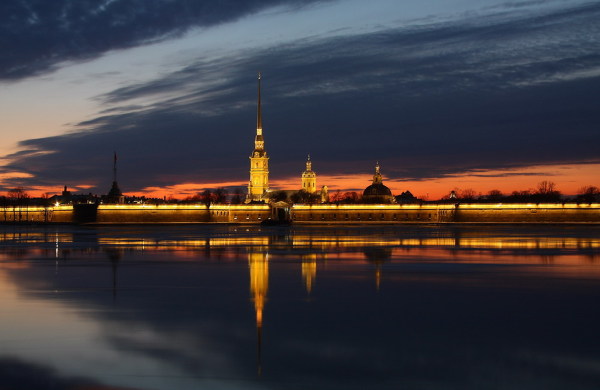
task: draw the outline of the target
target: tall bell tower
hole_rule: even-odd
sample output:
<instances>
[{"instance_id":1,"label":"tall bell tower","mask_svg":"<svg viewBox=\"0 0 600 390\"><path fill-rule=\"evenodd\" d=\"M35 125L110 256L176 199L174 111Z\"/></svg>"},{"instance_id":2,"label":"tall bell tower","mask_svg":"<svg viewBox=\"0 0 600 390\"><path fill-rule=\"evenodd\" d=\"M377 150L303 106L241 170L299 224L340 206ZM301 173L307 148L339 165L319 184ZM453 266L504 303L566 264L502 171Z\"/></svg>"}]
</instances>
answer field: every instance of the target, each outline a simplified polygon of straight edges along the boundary
<instances>
[{"instance_id":1,"label":"tall bell tower","mask_svg":"<svg viewBox=\"0 0 600 390\"><path fill-rule=\"evenodd\" d=\"M262 201L264 195L268 190L268 176L269 172L268 167L268 157L264 145L264 140L262 132L261 94L261 75L259 72L258 77L258 90L257 113L257 124L255 140L255 147L250 158L250 179L248 189L247 202L254 201Z\"/></svg>"},{"instance_id":2,"label":"tall bell tower","mask_svg":"<svg viewBox=\"0 0 600 390\"><path fill-rule=\"evenodd\" d=\"M312 165L309 154L306 163L306 170L302 174L302 190L312 194L316 192L316 173L312 169Z\"/></svg>"}]
</instances>

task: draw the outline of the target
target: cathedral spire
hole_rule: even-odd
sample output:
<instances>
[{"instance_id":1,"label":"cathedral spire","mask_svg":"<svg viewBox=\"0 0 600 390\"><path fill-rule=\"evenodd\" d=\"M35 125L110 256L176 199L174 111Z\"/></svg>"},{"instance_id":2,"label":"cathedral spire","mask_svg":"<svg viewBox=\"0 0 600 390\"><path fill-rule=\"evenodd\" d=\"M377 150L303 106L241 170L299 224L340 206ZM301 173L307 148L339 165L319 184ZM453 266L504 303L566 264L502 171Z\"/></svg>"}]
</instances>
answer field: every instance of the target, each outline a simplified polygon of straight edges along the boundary
<instances>
[{"instance_id":1,"label":"cathedral spire","mask_svg":"<svg viewBox=\"0 0 600 390\"><path fill-rule=\"evenodd\" d=\"M259 151L259 155L264 153L264 140L262 132L262 122L261 99L261 80L262 76L260 72L258 74L257 109L257 125L255 141L255 152Z\"/></svg>"},{"instance_id":2,"label":"cathedral spire","mask_svg":"<svg viewBox=\"0 0 600 390\"><path fill-rule=\"evenodd\" d=\"M257 116L257 125L254 145L254 149L250 157L250 180L248 186L248 191L247 202L258 201L263 201L263 195L269 190L268 177L269 173L268 166L268 158L265 146L262 130L261 94L261 82L262 76L260 72L258 73Z\"/></svg>"},{"instance_id":3,"label":"cathedral spire","mask_svg":"<svg viewBox=\"0 0 600 390\"><path fill-rule=\"evenodd\" d=\"M377 162L375 168L375 173L373 177L373 184L382 184L382 176L380 172L380 167L379 162Z\"/></svg>"},{"instance_id":4,"label":"cathedral spire","mask_svg":"<svg viewBox=\"0 0 600 390\"><path fill-rule=\"evenodd\" d=\"M257 113L257 133L260 128L262 134L262 124L261 103L261 74L259 71L258 76L258 92Z\"/></svg>"}]
</instances>

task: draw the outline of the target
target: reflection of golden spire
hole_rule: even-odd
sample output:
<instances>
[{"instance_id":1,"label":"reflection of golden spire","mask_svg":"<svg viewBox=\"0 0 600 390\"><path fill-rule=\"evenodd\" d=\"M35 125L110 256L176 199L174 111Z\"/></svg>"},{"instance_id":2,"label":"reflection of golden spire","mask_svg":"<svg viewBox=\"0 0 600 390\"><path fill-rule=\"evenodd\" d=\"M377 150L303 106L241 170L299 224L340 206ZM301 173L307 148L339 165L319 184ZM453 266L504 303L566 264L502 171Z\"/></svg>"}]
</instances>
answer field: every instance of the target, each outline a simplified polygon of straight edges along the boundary
<instances>
[{"instance_id":1,"label":"reflection of golden spire","mask_svg":"<svg viewBox=\"0 0 600 390\"><path fill-rule=\"evenodd\" d=\"M250 252L248 256L250 275L250 290L255 307L257 334L257 350L258 374L261 374L261 354L262 326L263 312L266 301L268 286L268 253Z\"/></svg>"},{"instance_id":2,"label":"reflection of golden spire","mask_svg":"<svg viewBox=\"0 0 600 390\"><path fill-rule=\"evenodd\" d=\"M375 276L376 280L376 290L378 291L380 290L381 276L381 268L380 264L377 264L376 267L376 272Z\"/></svg>"},{"instance_id":3,"label":"reflection of golden spire","mask_svg":"<svg viewBox=\"0 0 600 390\"><path fill-rule=\"evenodd\" d=\"M250 289L255 306L257 326L262 326L262 315L266 299L268 287L268 255L265 253L249 253L248 256L250 272Z\"/></svg>"},{"instance_id":4,"label":"reflection of golden spire","mask_svg":"<svg viewBox=\"0 0 600 390\"><path fill-rule=\"evenodd\" d=\"M313 280L316 278L317 262L316 263L317 257L316 253L312 253L314 254L310 254L302 256L302 260L303 260L301 265L302 275L307 293L311 294L310 293L312 289Z\"/></svg>"}]
</instances>

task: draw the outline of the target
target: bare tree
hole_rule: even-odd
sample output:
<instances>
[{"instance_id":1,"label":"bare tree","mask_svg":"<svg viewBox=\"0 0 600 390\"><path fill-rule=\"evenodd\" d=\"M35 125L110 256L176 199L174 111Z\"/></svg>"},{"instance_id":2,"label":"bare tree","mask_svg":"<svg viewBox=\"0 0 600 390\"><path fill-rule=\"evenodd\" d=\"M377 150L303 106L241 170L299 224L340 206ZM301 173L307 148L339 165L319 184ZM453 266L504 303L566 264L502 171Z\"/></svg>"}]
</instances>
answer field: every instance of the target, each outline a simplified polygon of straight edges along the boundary
<instances>
[{"instance_id":1,"label":"bare tree","mask_svg":"<svg viewBox=\"0 0 600 390\"><path fill-rule=\"evenodd\" d=\"M274 191L269 195L270 199L274 202L286 201L288 200L288 196L286 192L281 190L277 190L279 191Z\"/></svg>"},{"instance_id":2,"label":"bare tree","mask_svg":"<svg viewBox=\"0 0 600 390\"><path fill-rule=\"evenodd\" d=\"M339 203L343 200L343 196L340 190L338 189L333 193L331 197L331 201L335 203Z\"/></svg>"},{"instance_id":3,"label":"bare tree","mask_svg":"<svg viewBox=\"0 0 600 390\"><path fill-rule=\"evenodd\" d=\"M203 203L208 205L209 204L213 201L213 194L210 189L207 189L200 193L200 201Z\"/></svg>"},{"instance_id":4,"label":"bare tree","mask_svg":"<svg viewBox=\"0 0 600 390\"><path fill-rule=\"evenodd\" d=\"M461 199L468 200L472 200L476 198L477 194L477 193L474 189L468 188L467 189L461 190L460 193L459 198Z\"/></svg>"},{"instance_id":5,"label":"bare tree","mask_svg":"<svg viewBox=\"0 0 600 390\"><path fill-rule=\"evenodd\" d=\"M231 199L231 204L241 204L243 201L243 193L241 189L237 188L236 188L234 192L234 194Z\"/></svg>"},{"instance_id":6,"label":"bare tree","mask_svg":"<svg viewBox=\"0 0 600 390\"><path fill-rule=\"evenodd\" d=\"M227 201L228 196L228 192L225 188L219 187L214 192L214 202L217 203L226 203Z\"/></svg>"},{"instance_id":7,"label":"bare tree","mask_svg":"<svg viewBox=\"0 0 600 390\"><path fill-rule=\"evenodd\" d=\"M504 195L503 194L500 190L496 189L495 189L488 191L487 198L490 200L498 200L502 199Z\"/></svg>"},{"instance_id":8,"label":"bare tree","mask_svg":"<svg viewBox=\"0 0 600 390\"><path fill-rule=\"evenodd\" d=\"M583 186L578 192L577 200L578 198L578 200L591 203L600 200L600 188L599 188L595 186Z\"/></svg>"},{"instance_id":9,"label":"bare tree","mask_svg":"<svg viewBox=\"0 0 600 390\"><path fill-rule=\"evenodd\" d=\"M540 182L539 181L537 188L537 193L541 195L546 195L551 194L555 192L555 188L556 186L554 182L545 180Z\"/></svg>"},{"instance_id":10,"label":"bare tree","mask_svg":"<svg viewBox=\"0 0 600 390\"><path fill-rule=\"evenodd\" d=\"M353 192L348 192L344 193L343 203L358 203L360 199L360 197L357 192L351 191Z\"/></svg>"},{"instance_id":11,"label":"bare tree","mask_svg":"<svg viewBox=\"0 0 600 390\"><path fill-rule=\"evenodd\" d=\"M545 180L538 184L537 190L535 198L536 201L547 201L556 202L560 200L561 196L560 191L556 190L556 186L554 182Z\"/></svg>"}]
</instances>

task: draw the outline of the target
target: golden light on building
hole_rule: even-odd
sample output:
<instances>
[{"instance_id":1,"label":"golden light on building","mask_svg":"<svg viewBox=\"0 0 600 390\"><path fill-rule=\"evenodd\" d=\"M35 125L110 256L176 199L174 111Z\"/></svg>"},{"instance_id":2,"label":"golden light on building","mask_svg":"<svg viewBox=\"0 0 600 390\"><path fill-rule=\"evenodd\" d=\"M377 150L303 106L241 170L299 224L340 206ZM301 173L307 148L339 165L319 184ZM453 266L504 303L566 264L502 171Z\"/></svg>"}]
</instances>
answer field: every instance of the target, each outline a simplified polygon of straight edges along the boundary
<instances>
[{"instance_id":1,"label":"golden light on building","mask_svg":"<svg viewBox=\"0 0 600 390\"><path fill-rule=\"evenodd\" d=\"M302 175L302 190L312 194L316 192L316 173L312 169L312 163L310 159L310 155L309 154L306 163L306 168Z\"/></svg>"},{"instance_id":2,"label":"golden light on building","mask_svg":"<svg viewBox=\"0 0 600 390\"><path fill-rule=\"evenodd\" d=\"M269 183L268 178L269 174L268 163L269 158L265 149L264 140L262 130L261 95L261 75L259 72L258 77L258 90L257 113L257 124L255 140L255 147L250 158L250 180L248 186L248 190L247 201L262 201L264 194L269 190Z\"/></svg>"}]
</instances>

